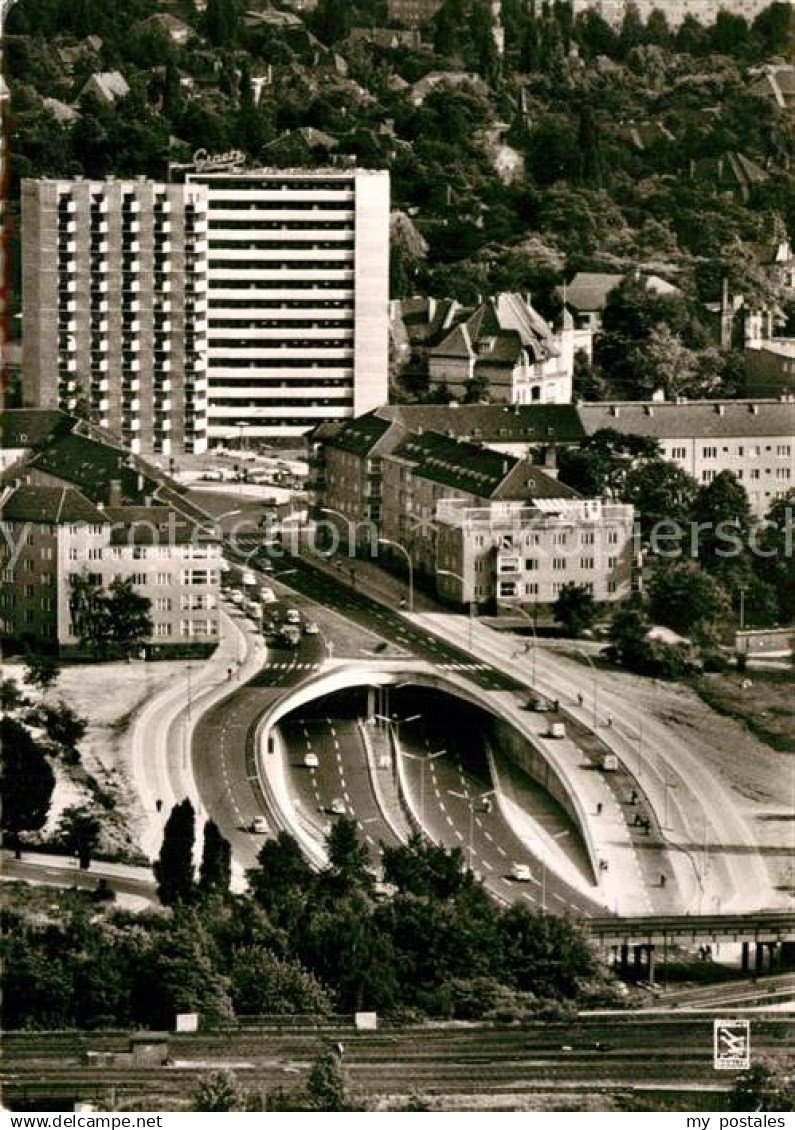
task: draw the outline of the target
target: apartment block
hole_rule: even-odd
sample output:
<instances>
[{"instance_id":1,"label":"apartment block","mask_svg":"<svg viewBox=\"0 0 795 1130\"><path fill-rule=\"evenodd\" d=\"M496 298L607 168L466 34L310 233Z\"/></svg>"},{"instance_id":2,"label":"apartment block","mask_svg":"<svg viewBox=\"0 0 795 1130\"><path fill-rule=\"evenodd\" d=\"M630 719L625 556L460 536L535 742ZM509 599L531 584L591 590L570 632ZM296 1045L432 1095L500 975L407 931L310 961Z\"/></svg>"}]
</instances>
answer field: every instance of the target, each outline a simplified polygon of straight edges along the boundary
<instances>
[{"instance_id":1,"label":"apartment block","mask_svg":"<svg viewBox=\"0 0 795 1130\"><path fill-rule=\"evenodd\" d=\"M388 394L389 173L350 168L325 170L260 170L252 172L187 172L187 184L206 192L209 236L207 256L209 416L208 436L211 444L299 437L322 420L340 420L362 414L386 402Z\"/></svg>"},{"instance_id":2,"label":"apartment block","mask_svg":"<svg viewBox=\"0 0 795 1130\"><path fill-rule=\"evenodd\" d=\"M612 428L622 433L657 439L663 457L678 465L700 484L710 483L720 472L731 471L745 488L752 511L757 517L763 517L775 501L789 494L795 487L795 397L785 395L779 400L698 401L662 402L619 402L579 405L578 411L588 436L601 429Z\"/></svg>"},{"instance_id":3,"label":"apartment block","mask_svg":"<svg viewBox=\"0 0 795 1130\"><path fill-rule=\"evenodd\" d=\"M80 634L73 604L73 581L82 576L106 590L115 581L131 581L136 591L151 600L152 635L145 643L147 655L207 654L218 641L218 597L220 585L220 546L197 524L169 506L115 507L94 504L74 487L22 483L7 490L2 501L5 558L0 589L0 632L4 638L45 646L66 654L81 652Z\"/></svg>"},{"instance_id":4,"label":"apartment block","mask_svg":"<svg viewBox=\"0 0 795 1130\"><path fill-rule=\"evenodd\" d=\"M202 452L207 444L206 309L206 194L201 185L163 185L143 180L109 181L27 180L22 185L23 394L26 405L77 412L113 432L133 452L165 456Z\"/></svg>"}]
</instances>

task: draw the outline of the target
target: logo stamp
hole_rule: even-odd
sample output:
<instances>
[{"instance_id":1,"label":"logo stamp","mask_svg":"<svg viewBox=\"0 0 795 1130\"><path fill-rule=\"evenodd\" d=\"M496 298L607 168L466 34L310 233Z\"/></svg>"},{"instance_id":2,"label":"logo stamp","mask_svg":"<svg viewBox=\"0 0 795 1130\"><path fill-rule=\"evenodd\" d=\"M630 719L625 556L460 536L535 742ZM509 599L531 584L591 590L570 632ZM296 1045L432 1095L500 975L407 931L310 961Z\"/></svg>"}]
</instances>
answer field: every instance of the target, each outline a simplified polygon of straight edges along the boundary
<instances>
[{"instance_id":1,"label":"logo stamp","mask_svg":"<svg viewBox=\"0 0 795 1130\"><path fill-rule=\"evenodd\" d=\"M750 1065L750 1021L741 1019L714 1019L714 1069L719 1070L741 1070L748 1069Z\"/></svg>"}]
</instances>

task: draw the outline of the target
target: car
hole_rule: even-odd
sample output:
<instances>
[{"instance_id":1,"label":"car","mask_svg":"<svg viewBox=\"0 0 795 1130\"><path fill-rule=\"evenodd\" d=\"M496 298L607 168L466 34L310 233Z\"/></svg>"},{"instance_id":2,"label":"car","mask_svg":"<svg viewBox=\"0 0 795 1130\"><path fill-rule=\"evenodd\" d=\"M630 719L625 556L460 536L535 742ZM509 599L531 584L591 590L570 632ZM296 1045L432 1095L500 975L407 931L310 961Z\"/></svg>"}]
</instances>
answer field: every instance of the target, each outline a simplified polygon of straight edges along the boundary
<instances>
[{"instance_id":1,"label":"car","mask_svg":"<svg viewBox=\"0 0 795 1130\"><path fill-rule=\"evenodd\" d=\"M287 624L298 625L301 623L301 617L299 611L293 608L288 608L285 613L285 621Z\"/></svg>"},{"instance_id":2,"label":"car","mask_svg":"<svg viewBox=\"0 0 795 1130\"><path fill-rule=\"evenodd\" d=\"M274 568L273 562L267 554L270 552L269 547L262 547L258 560L258 564L261 571L265 573L274 573Z\"/></svg>"},{"instance_id":3,"label":"car","mask_svg":"<svg viewBox=\"0 0 795 1130\"><path fill-rule=\"evenodd\" d=\"M329 808L330 814L341 816L346 814L346 807L344 801L340 798L337 797L332 800Z\"/></svg>"},{"instance_id":4,"label":"car","mask_svg":"<svg viewBox=\"0 0 795 1130\"><path fill-rule=\"evenodd\" d=\"M513 863L510 870L510 878L518 882L530 882L532 879L532 874L529 865L520 863Z\"/></svg>"},{"instance_id":5,"label":"car","mask_svg":"<svg viewBox=\"0 0 795 1130\"><path fill-rule=\"evenodd\" d=\"M258 815L253 818L249 826L249 831L254 834L267 834L268 830L268 825L264 816Z\"/></svg>"},{"instance_id":6,"label":"car","mask_svg":"<svg viewBox=\"0 0 795 1130\"><path fill-rule=\"evenodd\" d=\"M308 768L319 768L319 759L316 753L310 751L305 754L304 759L304 766Z\"/></svg>"},{"instance_id":7,"label":"car","mask_svg":"<svg viewBox=\"0 0 795 1130\"><path fill-rule=\"evenodd\" d=\"M273 590L267 586L260 589L259 598L261 604L272 604L277 602L277 598Z\"/></svg>"},{"instance_id":8,"label":"car","mask_svg":"<svg viewBox=\"0 0 795 1130\"><path fill-rule=\"evenodd\" d=\"M535 695L530 698L526 704L525 709L535 712L539 712L543 713L553 711L553 704L547 699L539 695Z\"/></svg>"},{"instance_id":9,"label":"car","mask_svg":"<svg viewBox=\"0 0 795 1130\"><path fill-rule=\"evenodd\" d=\"M229 594L229 600L237 606L242 606L245 598L241 592L237 590L232 590Z\"/></svg>"},{"instance_id":10,"label":"car","mask_svg":"<svg viewBox=\"0 0 795 1130\"><path fill-rule=\"evenodd\" d=\"M320 630L318 624L315 622L307 622L304 628L304 633L307 635L318 635Z\"/></svg>"}]
</instances>

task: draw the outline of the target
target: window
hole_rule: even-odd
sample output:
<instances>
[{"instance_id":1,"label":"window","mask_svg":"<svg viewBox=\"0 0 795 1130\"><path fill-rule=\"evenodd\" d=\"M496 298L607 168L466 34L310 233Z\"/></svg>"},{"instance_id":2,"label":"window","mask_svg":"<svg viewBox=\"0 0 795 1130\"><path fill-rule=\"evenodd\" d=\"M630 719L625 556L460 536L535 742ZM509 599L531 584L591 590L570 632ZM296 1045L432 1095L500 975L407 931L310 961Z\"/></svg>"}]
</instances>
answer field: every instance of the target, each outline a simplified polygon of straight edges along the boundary
<instances>
[{"instance_id":1,"label":"window","mask_svg":"<svg viewBox=\"0 0 795 1130\"><path fill-rule=\"evenodd\" d=\"M567 545L567 534L563 533L558 533L553 536L553 544L563 546Z\"/></svg>"},{"instance_id":2,"label":"window","mask_svg":"<svg viewBox=\"0 0 795 1130\"><path fill-rule=\"evenodd\" d=\"M580 559L580 568L584 570L593 570L595 562L593 557L584 557Z\"/></svg>"},{"instance_id":3,"label":"window","mask_svg":"<svg viewBox=\"0 0 795 1130\"><path fill-rule=\"evenodd\" d=\"M205 585L210 583L209 578L210 574L202 570L183 570L181 574L181 583L184 585Z\"/></svg>"},{"instance_id":4,"label":"window","mask_svg":"<svg viewBox=\"0 0 795 1130\"><path fill-rule=\"evenodd\" d=\"M88 551L88 560L93 560L93 561L102 559L102 548L90 548Z\"/></svg>"},{"instance_id":5,"label":"window","mask_svg":"<svg viewBox=\"0 0 795 1130\"><path fill-rule=\"evenodd\" d=\"M76 547L70 547L69 552L69 560L74 561L78 560L78 551Z\"/></svg>"},{"instance_id":6,"label":"window","mask_svg":"<svg viewBox=\"0 0 795 1130\"><path fill-rule=\"evenodd\" d=\"M703 471L701 476L702 482L708 483L713 481L716 477L716 470L707 470Z\"/></svg>"},{"instance_id":7,"label":"window","mask_svg":"<svg viewBox=\"0 0 795 1130\"><path fill-rule=\"evenodd\" d=\"M155 611L164 612L172 610L172 599L169 597L157 597L154 602Z\"/></svg>"},{"instance_id":8,"label":"window","mask_svg":"<svg viewBox=\"0 0 795 1130\"><path fill-rule=\"evenodd\" d=\"M33 624L35 621L35 612L29 609L25 611L24 618L26 624Z\"/></svg>"},{"instance_id":9,"label":"window","mask_svg":"<svg viewBox=\"0 0 795 1130\"><path fill-rule=\"evenodd\" d=\"M617 590L617 582L614 580L609 580L607 584L607 590L609 594L615 594Z\"/></svg>"},{"instance_id":10,"label":"window","mask_svg":"<svg viewBox=\"0 0 795 1130\"><path fill-rule=\"evenodd\" d=\"M718 452L718 448L715 446L709 446L702 449L702 454L703 458L717 458Z\"/></svg>"},{"instance_id":11,"label":"window","mask_svg":"<svg viewBox=\"0 0 795 1130\"><path fill-rule=\"evenodd\" d=\"M171 636L172 632L172 624L167 622L156 622L154 625L154 637L161 638Z\"/></svg>"},{"instance_id":12,"label":"window","mask_svg":"<svg viewBox=\"0 0 795 1130\"><path fill-rule=\"evenodd\" d=\"M27 533L25 540L25 544L29 545L33 545L35 541L35 535L32 533Z\"/></svg>"},{"instance_id":13,"label":"window","mask_svg":"<svg viewBox=\"0 0 795 1130\"><path fill-rule=\"evenodd\" d=\"M536 583L527 583L525 586L525 594L529 596L532 595L538 595L539 589L539 585Z\"/></svg>"},{"instance_id":14,"label":"window","mask_svg":"<svg viewBox=\"0 0 795 1130\"><path fill-rule=\"evenodd\" d=\"M612 545L617 545L619 541L619 536L618 531L608 531L607 544Z\"/></svg>"},{"instance_id":15,"label":"window","mask_svg":"<svg viewBox=\"0 0 795 1130\"><path fill-rule=\"evenodd\" d=\"M516 590L516 583L512 581L508 582L501 582L499 588L499 595L502 597L514 597L517 595Z\"/></svg>"},{"instance_id":16,"label":"window","mask_svg":"<svg viewBox=\"0 0 795 1130\"><path fill-rule=\"evenodd\" d=\"M562 571L566 569L566 558L553 558L553 570L558 571Z\"/></svg>"},{"instance_id":17,"label":"window","mask_svg":"<svg viewBox=\"0 0 795 1130\"><path fill-rule=\"evenodd\" d=\"M156 574L156 578L155 583L158 585L169 585L171 582L171 575L167 572L160 572Z\"/></svg>"},{"instance_id":18,"label":"window","mask_svg":"<svg viewBox=\"0 0 795 1130\"><path fill-rule=\"evenodd\" d=\"M41 600L41 607L43 611L49 612L53 611L54 603L52 597L43 597Z\"/></svg>"},{"instance_id":19,"label":"window","mask_svg":"<svg viewBox=\"0 0 795 1130\"><path fill-rule=\"evenodd\" d=\"M538 559L533 558L529 558L525 560L525 570L529 571L533 571L538 569L539 564Z\"/></svg>"},{"instance_id":20,"label":"window","mask_svg":"<svg viewBox=\"0 0 795 1130\"><path fill-rule=\"evenodd\" d=\"M617 567L618 563L618 556L608 556L608 568L613 569Z\"/></svg>"},{"instance_id":21,"label":"window","mask_svg":"<svg viewBox=\"0 0 795 1130\"><path fill-rule=\"evenodd\" d=\"M53 549L50 545L46 547L42 547L40 552L41 560L53 560Z\"/></svg>"},{"instance_id":22,"label":"window","mask_svg":"<svg viewBox=\"0 0 795 1130\"><path fill-rule=\"evenodd\" d=\"M54 579L53 574L45 573L40 574L40 582L43 587L49 587L53 583Z\"/></svg>"},{"instance_id":23,"label":"window","mask_svg":"<svg viewBox=\"0 0 795 1130\"><path fill-rule=\"evenodd\" d=\"M35 586L29 584L24 586L24 593L26 597L30 598L35 596L36 590Z\"/></svg>"},{"instance_id":24,"label":"window","mask_svg":"<svg viewBox=\"0 0 795 1130\"><path fill-rule=\"evenodd\" d=\"M786 457L790 456L791 452L791 445L787 444L788 445L778 445L776 448L776 455L780 457Z\"/></svg>"},{"instance_id":25,"label":"window","mask_svg":"<svg viewBox=\"0 0 795 1130\"><path fill-rule=\"evenodd\" d=\"M671 458L676 459L686 459L687 455L687 448L680 446L674 446L671 450Z\"/></svg>"},{"instance_id":26,"label":"window","mask_svg":"<svg viewBox=\"0 0 795 1130\"><path fill-rule=\"evenodd\" d=\"M595 544L595 535L593 532L582 534L581 543L583 546Z\"/></svg>"},{"instance_id":27,"label":"window","mask_svg":"<svg viewBox=\"0 0 795 1130\"><path fill-rule=\"evenodd\" d=\"M759 480L761 476L761 471L757 468L755 468L750 470L750 478L753 480Z\"/></svg>"},{"instance_id":28,"label":"window","mask_svg":"<svg viewBox=\"0 0 795 1130\"><path fill-rule=\"evenodd\" d=\"M132 556L134 560L142 560L147 558L147 551L146 547L138 546L134 546L133 549Z\"/></svg>"},{"instance_id":29,"label":"window","mask_svg":"<svg viewBox=\"0 0 795 1130\"><path fill-rule=\"evenodd\" d=\"M558 595L560 594L564 587L564 584L561 582L554 582L552 586L553 594Z\"/></svg>"},{"instance_id":30,"label":"window","mask_svg":"<svg viewBox=\"0 0 795 1130\"><path fill-rule=\"evenodd\" d=\"M134 573L129 577L133 585L146 585L148 580L148 575L145 573Z\"/></svg>"},{"instance_id":31,"label":"window","mask_svg":"<svg viewBox=\"0 0 795 1130\"><path fill-rule=\"evenodd\" d=\"M28 572L32 572L35 567L33 559L24 559L23 565L24 571Z\"/></svg>"}]
</instances>

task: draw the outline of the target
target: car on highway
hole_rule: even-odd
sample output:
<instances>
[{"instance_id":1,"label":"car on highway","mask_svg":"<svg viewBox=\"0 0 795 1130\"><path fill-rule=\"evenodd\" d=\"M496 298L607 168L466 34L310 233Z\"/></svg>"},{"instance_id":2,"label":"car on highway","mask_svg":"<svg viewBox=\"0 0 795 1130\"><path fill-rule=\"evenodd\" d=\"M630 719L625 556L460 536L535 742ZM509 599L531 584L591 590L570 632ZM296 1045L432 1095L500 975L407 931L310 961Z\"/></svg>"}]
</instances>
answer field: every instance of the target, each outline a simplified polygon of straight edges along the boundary
<instances>
[{"instance_id":1,"label":"car on highway","mask_svg":"<svg viewBox=\"0 0 795 1130\"><path fill-rule=\"evenodd\" d=\"M319 759L317 754L311 751L304 754L304 766L308 768L319 768Z\"/></svg>"},{"instance_id":2,"label":"car on highway","mask_svg":"<svg viewBox=\"0 0 795 1130\"><path fill-rule=\"evenodd\" d=\"M553 711L553 704L547 699L540 695L534 695L526 702L525 709L535 712L545 713Z\"/></svg>"},{"instance_id":3,"label":"car on highway","mask_svg":"<svg viewBox=\"0 0 795 1130\"><path fill-rule=\"evenodd\" d=\"M243 605L245 599L242 593L237 590L233 590L229 592L229 600L235 605L239 607Z\"/></svg>"},{"instance_id":4,"label":"car on highway","mask_svg":"<svg viewBox=\"0 0 795 1130\"><path fill-rule=\"evenodd\" d=\"M300 613L295 608L288 608L285 613L285 623L293 625L300 625L301 621Z\"/></svg>"},{"instance_id":5,"label":"car on highway","mask_svg":"<svg viewBox=\"0 0 795 1130\"><path fill-rule=\"evenodd\" d=\"M532 873L529 865L521 863L513 863L510 870L510 878L518 882L530 882L532 879Z\"/></svg>"},{"instance_id":6,"label":"car on highway","mask_svg":"<svg viewBox=\"0 0 795 1130\"><path fill-rule=\"evenodd\" d=\"M340 798L337 797L332 800L329 806L329 810L331 814L341 816L345 815L346 811L346 807L344 801Z\"/></svg>"},{"instance_id":7,"label":"car on highway","mask_svg":"<svg viewBox=\"0 0 795 1130\"><path fill-rule=\"evenodd\" d=\"M289 648L298 648L300 644L301 636L300 628L296 624L285 623L280 630L278 636L278 642L283 646Z\"/></svg>"},{"instance_id":8,"label":"car on highway","mask_svg":"<svg viewBox=\"0 0 795 1130\"><path fill-rule=\"evenodd\" d=\"M249 826L249 831L254 834L267 834L268 830L268 825L264 816L258 815L253 818Z\"/></svg>"},{"instance_id":9,"label":"car on highway","mask_svg":"<svg viewBox=\"0 0 795 1130\"><path fill-rule=\"evenodd\" d=\"M318 625L315 621L310 621L305 624L304 629L304 633L307 635L318 635L320 630Z\"/></svg>"}]
</instances>

